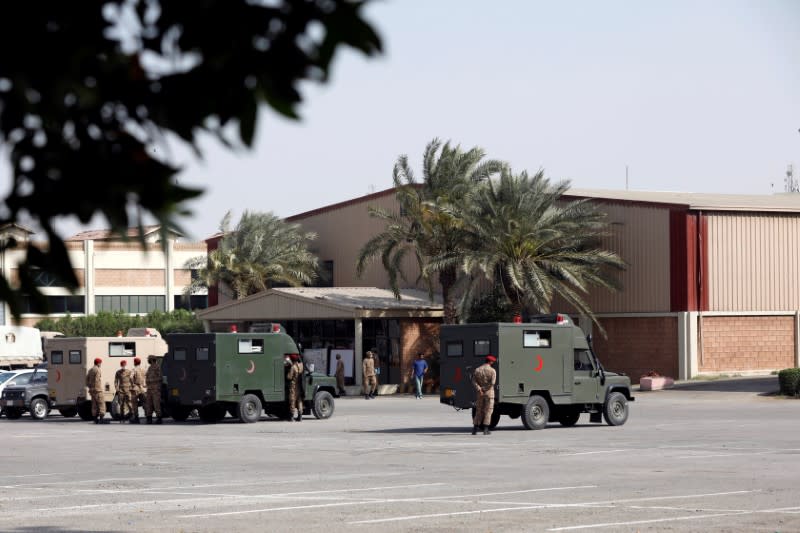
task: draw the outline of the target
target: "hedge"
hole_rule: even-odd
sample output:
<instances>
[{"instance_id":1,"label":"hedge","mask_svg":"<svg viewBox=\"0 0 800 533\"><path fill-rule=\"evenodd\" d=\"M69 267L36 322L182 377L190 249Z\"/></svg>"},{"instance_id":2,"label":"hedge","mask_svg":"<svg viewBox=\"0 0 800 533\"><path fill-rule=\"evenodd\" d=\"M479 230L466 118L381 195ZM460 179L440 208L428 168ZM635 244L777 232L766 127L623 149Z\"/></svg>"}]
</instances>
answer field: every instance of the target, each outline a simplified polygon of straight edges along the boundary
<instances>
[{"instance_id":1,"label":"hedge","mask_svg":"<svg viewBox=\"0 0 800 533\"><path fill-rule=\"evenodd\" d=\"M780 371L778 374L778 378L780 387L780 393L784 395L796 395L800 394L800 368L789 368Z\"/></svg>"},{"instance_id":2,"label":"hedge","mask_svg":"<svg viewBox=\"0 0 800 533\"><path fill-rule=\"evenodd\" d=\"M113 336L119 331L127 332L129 328L146 327L156 328L162 335L175 332L183 333L202 332L203 328L202 322L196 318L194 314L186 310L179 309L168 313L155 311L145 316L133 316L120 312L100 312L94 315L76 317L66 316L55 320L47 318L37 323L36 327L43 331L59 331L67 336L75 337Z\"/></svg>"}]
</instances>

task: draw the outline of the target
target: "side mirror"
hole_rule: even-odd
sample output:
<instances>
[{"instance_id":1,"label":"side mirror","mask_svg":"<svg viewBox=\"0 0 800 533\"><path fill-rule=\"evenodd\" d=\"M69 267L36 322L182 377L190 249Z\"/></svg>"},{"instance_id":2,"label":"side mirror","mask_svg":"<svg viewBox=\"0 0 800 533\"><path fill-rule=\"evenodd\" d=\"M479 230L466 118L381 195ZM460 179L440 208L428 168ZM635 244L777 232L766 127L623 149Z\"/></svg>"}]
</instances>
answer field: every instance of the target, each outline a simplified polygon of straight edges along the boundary
<instances>
[{"instance_id":1,"label":"side mirror","mask_svg":"<svg viewBox=\"0 0 800 533\"><path fill-rule=\"evenodd\" d=\"M309 373L313 373L315 368L315 364L314 363L310 363L306 365L307 368Z\"/></svg>"}]
</instances>

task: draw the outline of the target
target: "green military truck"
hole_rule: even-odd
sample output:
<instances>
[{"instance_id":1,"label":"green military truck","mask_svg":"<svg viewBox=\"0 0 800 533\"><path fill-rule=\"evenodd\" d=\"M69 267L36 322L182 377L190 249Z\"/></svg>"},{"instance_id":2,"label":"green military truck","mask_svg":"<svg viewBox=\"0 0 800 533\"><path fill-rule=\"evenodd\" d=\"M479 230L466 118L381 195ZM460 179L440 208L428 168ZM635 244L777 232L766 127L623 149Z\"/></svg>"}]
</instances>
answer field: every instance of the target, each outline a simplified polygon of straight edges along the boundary
<instances>
[{"instance_id":1,"label":"green military truck","mask_svg":"<svg viewBox=\"0 0 800 533\"><path fill-rule=\"evenodd\" d=\"M633 400L630 380L627 376L605 370L591 347L591 342L566 314L534 316L529 323L497 323L446 325L441 326L440 389L440 402L462 410L474 407L475 395L472 383L472 371L480 366L488 353L496 356L497 385L491 427L496 426L501 415L521 419L526 429L542 429L550 422L558 422L564 426L574 426L582 413L590 413L590 422L601 423L603 417L610 426L624 425L628 417L628 402Z\"/></svg>"},{"instance_id":2,"label":"green military truck","mask_svg":"<svg viewBox=\"0 0 800 533\"><path fill-rule=\"evenodd\" d=\"M288 416L285 357L299 352L294 341L279 324L272 324L267 333L229 333L167 334L168 350L162 364L164 401L168 415L177 421L185 421L195 408L204 422L216 422L225 417L226 413L246 423L259 421L262 413L283 418ZM334 398L337 394L335 378L306 370L303 376L305 398L303 414L313 413L316 418L325 419L331 417L335 408Z\"/></svg>"}]
</instances>

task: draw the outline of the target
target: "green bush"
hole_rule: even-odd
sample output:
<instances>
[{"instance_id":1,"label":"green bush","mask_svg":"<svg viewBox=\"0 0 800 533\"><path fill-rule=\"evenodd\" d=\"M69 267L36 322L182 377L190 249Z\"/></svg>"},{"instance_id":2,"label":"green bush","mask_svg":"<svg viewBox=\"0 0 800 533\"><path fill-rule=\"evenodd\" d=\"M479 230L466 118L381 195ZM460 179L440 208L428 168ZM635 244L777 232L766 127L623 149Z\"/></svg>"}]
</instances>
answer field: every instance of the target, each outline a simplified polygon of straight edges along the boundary
<instances>
[{"instance_id":1,"label":"green bush","mask_svg":"<svg viewBox=\"0 0 800 533\"><path fill-rule=\"evenodd\" d=\"M114 336L117 331L127 332L130 328L148 327L157 329L162 335L175 332L183 333L202 332L203 328L202 322L196 318L194 314L186 310L180 309L168 313L157 311L141 316L133 316L120 312L100 312L94 315L78 317L67 316L57 319L45 319L38 322L35 326L42 331L59 331L67 336L76 337Z\"/></svg>"},{"instance_id":2,"label":"green bush","mask_svg":"<svg viewBox=\"0 0 800 533\"><path fill-rule=\"evenodd\" d=\"M800 368L789 368L780 371L778 374L778 378L780 387L780 393L786 395L796 395L800 394Z\"/></svg>"}]
</instances>

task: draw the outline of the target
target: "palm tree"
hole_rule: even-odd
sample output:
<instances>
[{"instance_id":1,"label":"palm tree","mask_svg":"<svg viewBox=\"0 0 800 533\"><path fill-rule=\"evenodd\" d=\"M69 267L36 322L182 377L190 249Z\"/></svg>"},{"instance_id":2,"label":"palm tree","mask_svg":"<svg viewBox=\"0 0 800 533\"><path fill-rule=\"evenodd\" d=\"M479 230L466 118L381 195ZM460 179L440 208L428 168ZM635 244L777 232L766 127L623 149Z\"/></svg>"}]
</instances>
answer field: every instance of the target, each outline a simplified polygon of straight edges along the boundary
<instances>
[{"instance_id":1,"label":"palm tree","mask_svg":"<svg viewBox=\"0 0 800 533\"><path fill-rule=\"evenodd\" d=\"M620 288L615 273L624 269L625 263L614 253L600 248L600 238L609 234L609 227L604 214L585 199L565 203L559 200L569 187L568 180L551 185L540 170L530 178L526 172L516 175L506 168L497 181L490 181L474 193L467 216L472 248L462 257L449 256L439 260L439 264L461 263L464 273L478 273L499 284L508 299L513 315L520 315L525 308L540 312L549 312L554 296L558 295L580 312L598 322L584 299L591 287L602 287L613 290Z\"/></svg>"},{"instance_id":2,"label":"palm tree","mask_svg":"<svg viewBox=\"0 0 800 533\"><path fill-rule=\"evenodd\" d=\"M307 242L316 238L316 233L302 233L300 225L287 223L272 213L253 213L245 211L235 229L230 231L231 212L227 213L220 223L220 230L223 235L217 248L205 256L194 258L187 263L185 267L199 270L199 274L184 293L190 294L200 287L216 284L230 288L233 297L240 299L278 284L297 286L313 282L317 276L318 259L307 250Z\"/></svg>"},{"instance_id":3,"label":"palm tree","mask_svg":"<svg viewBox=\"0 0 800 533\"><path fill-rule=\"evenodd\" d=\"M389 284L396 297L400 299L399 278L406 280L402 269L403 259L412 255L419 268L420 274L415 283L422 281L433 299L434 279L438 280L442 290L445 323L455 323L457 314L452 291L460 279L459 264L449 264L441 268L430 262L430 258L450 254L456 254L463 250L466 234L459 214L464 200L475 186L499 172L505 163L493 160L484 160L485 152L476 147L464 152L460 147L434 139L426 146L423 157L423 177L421 182L417 182L405 155L399 157L393 168L393 180L400 209L399 214L378 208L370 208L370 215L386 222L384 230L368 241L360 250L357 262L357 276L361 276L369 263L379 257L389 278Z\"/></svg>"}]
</instances>

